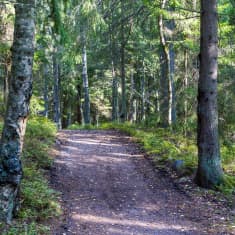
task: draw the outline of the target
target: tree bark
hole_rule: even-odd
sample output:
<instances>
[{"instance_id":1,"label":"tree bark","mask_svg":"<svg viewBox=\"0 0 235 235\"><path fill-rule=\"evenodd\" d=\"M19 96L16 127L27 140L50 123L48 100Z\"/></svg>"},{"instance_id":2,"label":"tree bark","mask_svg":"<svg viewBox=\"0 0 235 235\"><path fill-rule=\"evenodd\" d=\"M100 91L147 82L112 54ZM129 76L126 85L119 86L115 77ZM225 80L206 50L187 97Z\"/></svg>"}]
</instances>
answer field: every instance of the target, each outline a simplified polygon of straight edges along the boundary
<instances>
[{"instance_id":1,"label":"tree bark","mask_svg":"<svg viewBox=\"0 0 235 235\"><path fill-rule=\"evenodd\" d=\"M113 12L112 14L112 21L110 25L109 23L110 37L110 49L111 57L112 75L112 120L113 122L118 121L118 84L116 66L116 60L115 58L116 46L113 33L113 28L112 30L111 26L113 22Z\"/></svg>"},{"instance_id":2,"label":"tree bark","mask_svg":"<svg viewBox=\"0 0 235 235\"><path fill-rule=\"evenodd\" d=\"M218 28L217 0L201 0L201 30L200 53L200 72L198 88L198 167L196 177L195 179L198 185L208 188L213 188L218 185L223 181L223 171L221 165L218 131L218 121L217 98L217 74L218 66L217 62L218 52Z\"/></svg>"},{"instance_id":3,"label":"tree bark","mask_svg":"<svg viewBox=\"0 0 235 235\"><path fill-rule=\"evenodd\" d=\"M135 121L136 121L135 114L135 96L134 92L135 88L134 70L134 68L132 68L131 71L131 80L130 95L130 99L128 120L132 123Z\"/></svg>"},{"instance_id":4,"label":"tree bark","mask_svg":"<svg viewBox=\"0 0 235 235\"><path fill-rule=\"evenodd\" d=\"M175 83L175 76L174 78L175 70L175 57L174 46L172 42L171 42L169 46L169 74L170 78L169 79L169 83L170 91L169 89L170 99L170 111L169 111L171 116L169 118L169 122L172 124L176 123L176 100ZM174 25L173 21L172 24ZM173 27L174 29L174 26Z\"/></svg>"},{"instance_id":5,"label":"tree bark","mask_svg":"<svg viewBox=\"0 0 235 235\"><path fill-rule=\"evenodd\" d=\"M60 98L60 76L59 65L57 55L56 49L53 54L53 67L54 85L54 89L53 93L54 97L54 122L56 123L57 127L60 130L62 128L61 119L61 115Z\"/></svg>"},{"instance_id":6,"label":"tree bark","mask_svg":"<svg viewBox=\"0 0 235 235\"><path fill-rule=\"evenodd\" d=\"M160 78L160 87L159 91L160 99L160 122L161 126L166 127L170 125L170 124L169 120L171 116L170 101L170 92L169 94L170 88L169 73L170 73L169 69L169 65L170 61L169 54L167 47L164 33L163 16L164 15L160 14L159 19L159 23L160 43L160 54L159 52L160 60L160 71L161 69ZM166 0L162 0L161 7L163 9L164 9L166 4Z\"/></svg>"},{"instance_id":7,"label":"tree bark","mask_svg":"<svg viewBox=\"0 0 235 235\"><path fill-rule=\"evenodd\" d=\"M144 121L145 119L145 107L146 109L145 104L145 66L143 61L143 73L141 77L141 121Z\"/></svg>"},{"instance_id":8,"label":"tree bark","mask_svg":"<svg viewBox=\"0 0 235 235\"><path fill-rule=\"evenodd\" d=\"M44 110L43 115L46 117L48 117L49 107L48 90L48 66L45 62L44 64L43 69L43 75L44 87L43 91L44 103Z\"/></svg>"},{"instance_id":9,"label":"tree bark","mask_svg":"<svg viewBox=\"0 0 235 235\"><path fill-rule=\"evenodd\" d=\"M86 42L86 36L84 30L82 33L82 77L83 83L84 101L83 111L84 119L84 123L86 124L90 124L90 105L89 88L88 78L87 67L87 59Z\"/></svg>"},{"instance_id":10,"label":"tree bark","mask_svg":"<svg viewBox=\"0 0 235 235\"><path fill-rule=\"evenodd\" d=\"M81 87L79 83L77 86L77 116L76 121L77 119L78 124L82 124L82 118L81 103Z\"/></svg>"},{"instance_id":11,"label":"tree bark","mask_svg":"<svg viewBox=\"0 0 235 235\"><path fill-rule=\"evenodd\" d=\"M118 121L118 84L117 79L116 70L113 59L112 61L112 121Z\"/></svg>"},{"instance_id":12,"label":"tree bark","mask_svg":"<svg viewBox=\"0 0 235 235\"><path fill-rule=\"evenodd\" d=\"M197 0L193 0L193 10L195 10L196 12L197 6Z\"/></svg>"},{"instance_id":13,"label":"tree bark","mask_svg":"<svg viewBox=\"0 0 235 235\"><path fill-rule=\"evenodd\" d=\"M8 83L9 79L9 72L7 66L6 64L5 68L4 81L3 96L4 105L6 108L9 91L9 81Z\"/></svg>"},{"instance_id":14,"label":"tree bark","mask_svg":"<svg viewBox=\"0 0 235 235\"><path fill-rule=\"evenodd\" d=\"M184 67L185 71L184 82L184 90L187 91L188 85L188 56L187 49L185 49L184 56ZM184 133L186 137L187 135L187 126L188 110L188 105L187 96L184 96Z\"/></svg>"},{"instance_id":15,"label":"tree bark","mask_svg":"<svg viewBox=\"0 0 235 235\"><path fill-rule=\"evenodd\" d=\"M23 143L27 119L29 112L29 105L32 92L32 72L34 49L34 38L35 24L34 20L35 14L35 0L18 0L15 6L15 23L14 40L12 50L12 70L10 82L9 94L1 142L0 151L0 221L10 222L14 212L17 208L19 204L18 196L19 192L19 188L22 176L22 169L20 157L22 152Z\"/></svg>"},{"instance_id":16,"label":"tree bark","mask_svg":"<svg viewBox=\"0 0 235 235\"><path fill-rule=\"evenodd\" d=\"M160 63L161 71L160 82L159 97L160 121L161 126L165 127L169 126L168 118L169 116L169 83L167 79L168 75L167 77L168 71L167 66L165 62L166 58L166 55L162 47L160 49Z\"/></svg>"},{"instance_id":17,"label":"tree bark","mask_svg":"<svg viewBox=\"0 0 235 235\"><path fill-rule=\"evenodd\" d=\"M120 120L125 123L127 115L126 94L126 80L125 75L126 77L125 70L125 45L124 28L124 10L125 12L124 5L124 0L121 0L121 13L122 17L121 26L121 46L120 50L121 60L121 91L122 89L121 98L121 109Z\"/></svg>"},{"instance_id":18,"label":"tree bark","mask_svg":"<svg viewBox=\"0 0 235 235\"><path fill-rule=\"evenodd\" d=\"M164 15L160 14L159 21L160 43L160 56L161 70L160 93L160 119L161 125L165 127L175 123L176 121L176 104L175 87L174 83L175 63L175 58L174 47L172 42L174 27L175 29L175 24L174 20L169 20L164 24L163 20L163 16ZM167 4L169 4L167 0L162 0L161 9L165 8ZM170 11L174 11L171 8ZM167 40L171 42L167 42Z\"/></svg>"}]
</instances>

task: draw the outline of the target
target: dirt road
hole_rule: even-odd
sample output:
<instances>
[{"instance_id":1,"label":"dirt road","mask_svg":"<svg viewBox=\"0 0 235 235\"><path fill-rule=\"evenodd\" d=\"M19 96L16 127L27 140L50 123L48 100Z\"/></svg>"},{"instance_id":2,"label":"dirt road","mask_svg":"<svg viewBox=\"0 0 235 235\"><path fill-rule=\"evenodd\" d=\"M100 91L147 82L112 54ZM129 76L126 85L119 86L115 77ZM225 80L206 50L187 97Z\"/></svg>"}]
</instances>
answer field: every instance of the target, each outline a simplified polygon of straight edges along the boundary
<instances>
[{"instance_id":1,"label":"dirt road","mask_svg":"<svg viewBox=\"0 0 235 235\"><path fill-rule=\"evenodd\" d=\"M52 182L55 188L62 193L63 204L65 212L64 219L54 230L51 234L66 235L74 234L83 235L167 235L189 234L192 235L196 234L200 235L205 234L229 234L224 232L222 227L214 229L213 227L214 223L218 224L211 210L212 205L191 197L176 188L169 178L163 176L161 172L157 171L143 155L137 145L131 142L130 138L116 131L106 131L82 130L80 131L62 131L59 135L59 139L61 143L59 157L56 159L55 166L52 172ZM199 208L203 205L203 210Z\"/></svg>"}]
</instances>

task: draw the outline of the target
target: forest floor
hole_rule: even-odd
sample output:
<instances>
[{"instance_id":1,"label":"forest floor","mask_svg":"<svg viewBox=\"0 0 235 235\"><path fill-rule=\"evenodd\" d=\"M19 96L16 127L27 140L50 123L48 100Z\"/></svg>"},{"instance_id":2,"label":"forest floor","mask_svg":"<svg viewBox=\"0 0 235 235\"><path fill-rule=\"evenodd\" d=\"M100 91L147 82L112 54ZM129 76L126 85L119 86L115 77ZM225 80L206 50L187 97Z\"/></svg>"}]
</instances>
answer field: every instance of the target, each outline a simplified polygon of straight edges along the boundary
<instances>
[{"instance_id":1,"label":"forest floor","mask_svg":"<svg viewBox=\"0 0 235 235\"><path fill-rule=\"evenodd\" d=\"M194 190L188 191L178 187L176 183L161 170L156 168L144 153L139 145L134 143L131 138L117 131L87 130L77 130L75 131L61 131L58 135L58 142L55 163L51 173L51 183L56 190L60 192L64 215L57 221L50 222L53 226L52 235L68 235L72 234L85 235L168 235L188 234L193 235L214 234L235 234L231 225L227 231L230 219L229 215L230 210L224 201L217 200L212 196L208 198Z\"/></svg>"}]
</instances>

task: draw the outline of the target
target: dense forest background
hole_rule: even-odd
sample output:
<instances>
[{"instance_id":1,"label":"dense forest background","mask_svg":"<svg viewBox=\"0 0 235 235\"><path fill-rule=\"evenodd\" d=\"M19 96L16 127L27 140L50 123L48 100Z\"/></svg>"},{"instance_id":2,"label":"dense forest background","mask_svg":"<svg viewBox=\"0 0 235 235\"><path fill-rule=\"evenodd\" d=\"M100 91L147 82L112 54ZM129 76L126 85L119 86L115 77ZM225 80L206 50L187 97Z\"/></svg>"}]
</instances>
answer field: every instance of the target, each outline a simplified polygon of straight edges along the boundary
<instances>
[{"instance_id":1,"label":"dense forest background","mask_svg":"<svg viewBox=\"0 0 235 235\"><path fill-rule=\"evenodd\" d=\"M196 128L196 105L199 59L200 31L199 16L199 1L145 1L114 1L37 1L37 27L36 48L34 70L34 93L31 112L47 116L54 120L59 127L67 127L73 123L88 123L97 124L103 121L126 121L156 125L161 124L166 126L178 124L183 128L186 134ZM220 0L219 5L219 111L221 134L226 135L231 132L234 121L235 106L233 105L234 95L234 5L233 1ZM1 59L1 114L3 118L8 89L7 87L11 63L10 50L13 38L13 29L14 13L13 4L4 0L1 4L1 35L0 39ZM164 60L165 51L169 59Z\"/></svg>"},{"instance_id":2,"label":"dense forest background","mask_svg":"<svg viewBox=\"0 0 235 235\"><path fill-rule=\"evenodd\" d=\"M186 167L183 171L183 176L194 173L197 165L197 154L196 137L198 124L197 119L199 70L201 61L200 46L200 28L201 6L199 0L160 0L85 0L81 1L59 0L38 0L36 4L36 36L33 71L33 95L31 101L31 125L29 131L41 125L49 125L45 119L40 120L41 124L35 124L35 117L43 116L53 121L58 129L66 128L75 129L84 126L88 128L105 126L104 123L112 121L113 124L107 124L105 128L118 127L139 138L149 153L161 156L166 161L182 160ZM234 176L235 172L235 107L234 103L235 97L235 7L235 0L218 0L218 96L219 132L223 167L228 181L226 187L221 189L228 193L233 193L235 184ZM6 0L0 0L0 118L3 123L6 110L11 75L13 34L15 16L14 1ZM34 155L29 143L28 147L31 152L27 155ZM42 138L42 132L38 138Z\"/></svg>"}]
</instances>

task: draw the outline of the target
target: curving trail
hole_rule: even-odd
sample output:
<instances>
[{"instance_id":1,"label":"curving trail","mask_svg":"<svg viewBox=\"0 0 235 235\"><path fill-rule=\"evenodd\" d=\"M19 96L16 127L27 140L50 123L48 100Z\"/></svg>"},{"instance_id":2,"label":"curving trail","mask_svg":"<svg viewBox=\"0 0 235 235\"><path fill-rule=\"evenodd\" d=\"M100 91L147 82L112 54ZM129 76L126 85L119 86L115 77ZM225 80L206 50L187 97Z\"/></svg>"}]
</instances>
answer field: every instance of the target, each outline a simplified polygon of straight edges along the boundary
<instances>
[{"instance_id":1,"label":"curving trail","mask_svg":"<svg viewBox=\"0 0 235 235\"><path fill-rule=\"evenodd\" d=\"M188 234L192 235L213 234L228 234L221 231L212 229L212 224L208 224L207 218L203 217L201 211L197 206L198 201L179 190L175 186L168 178L163 176L161 172L157 171L145 157L137 145L131 142L130 138L116 131L108 131L80 130L78 131L62 131L59 135L59 141L62 143L59 152L52 174L52 182L56 190L62 192L62 198L65 211L64 220L54 228L53 235L73 234L84 235L172 235Z\"/></svg>"}]
</instances>

